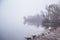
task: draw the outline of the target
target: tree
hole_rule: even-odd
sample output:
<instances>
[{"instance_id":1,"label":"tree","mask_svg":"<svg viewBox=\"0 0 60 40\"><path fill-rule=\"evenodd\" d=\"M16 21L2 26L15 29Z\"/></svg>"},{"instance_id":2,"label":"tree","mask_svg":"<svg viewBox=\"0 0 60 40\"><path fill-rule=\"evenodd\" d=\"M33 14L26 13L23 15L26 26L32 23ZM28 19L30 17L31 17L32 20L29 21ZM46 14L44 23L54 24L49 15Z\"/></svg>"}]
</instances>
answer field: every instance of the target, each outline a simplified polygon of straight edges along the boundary
<instances>
[{"instance_id":1,"label":"tree","mask_svg":"<svg viewBox=\"0 0 60 40\"><path fill-rule=\"evenodd\" d=\"M45 16L43 21L42 22L42 26L46 27L44 28L49 28L50 27L54 29L57 29L60 25L60 6L57 4L52 4L47 7L46 8L47 12L46 16Z\"/></svg>"}]
</instances>

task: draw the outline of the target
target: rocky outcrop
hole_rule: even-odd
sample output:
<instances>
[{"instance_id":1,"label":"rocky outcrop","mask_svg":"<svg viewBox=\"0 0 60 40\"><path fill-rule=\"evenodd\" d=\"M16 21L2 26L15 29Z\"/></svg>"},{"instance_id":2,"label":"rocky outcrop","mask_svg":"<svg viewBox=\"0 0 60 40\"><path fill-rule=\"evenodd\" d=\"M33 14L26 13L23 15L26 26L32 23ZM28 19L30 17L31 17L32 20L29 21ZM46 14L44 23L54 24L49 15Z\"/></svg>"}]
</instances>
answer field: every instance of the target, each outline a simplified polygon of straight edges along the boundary
<instances>
[{"instance_id":1,"label":"rocky outcrop","mask_svg":"<svg viewBox=\"0 0 60 40\"><path fill-rule=\"evenodd\" d=\"M28 40L31 40L60 40L60 28L57 29L53 31L48 33L49 32L45 33L41 33L43 34L36 36L38 35L32 35L32 37L29 37L32 38ZM26 40L27 40L29 39L27 38Z\"/></svg>"}]
</instances>

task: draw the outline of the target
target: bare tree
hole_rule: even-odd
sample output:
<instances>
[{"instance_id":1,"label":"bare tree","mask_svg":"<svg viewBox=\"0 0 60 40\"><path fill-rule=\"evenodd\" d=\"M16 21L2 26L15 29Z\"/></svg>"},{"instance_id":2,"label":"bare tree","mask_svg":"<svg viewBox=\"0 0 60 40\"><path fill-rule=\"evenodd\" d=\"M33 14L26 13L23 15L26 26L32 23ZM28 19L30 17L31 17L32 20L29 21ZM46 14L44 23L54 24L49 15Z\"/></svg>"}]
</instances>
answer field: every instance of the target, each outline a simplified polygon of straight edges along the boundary
<instances>
[{"instance_id":1,"label":"bare tree","mask_svg":"<svg viewBox=\"0 0 60 40\"><path fill-rule=\"evenodd\" d=\"M53 4L49 5L47 8L46 6L47 14L44 18L43 23L42 21L42 26L46 27L44 28L49 28L50 27L54 29L57 29L60 25L59 26L60 22L60 6L57 4Z\"/></svg>"}]
</instances>

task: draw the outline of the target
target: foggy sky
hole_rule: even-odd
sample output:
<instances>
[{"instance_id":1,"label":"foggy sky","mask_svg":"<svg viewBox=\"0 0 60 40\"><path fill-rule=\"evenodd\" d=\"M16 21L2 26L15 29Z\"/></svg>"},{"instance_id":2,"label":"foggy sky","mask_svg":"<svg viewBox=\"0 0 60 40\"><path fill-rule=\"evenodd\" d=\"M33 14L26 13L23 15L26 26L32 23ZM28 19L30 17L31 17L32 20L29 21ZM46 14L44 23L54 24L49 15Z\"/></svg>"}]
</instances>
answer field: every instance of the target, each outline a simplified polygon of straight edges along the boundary
<instances>
[{"instance_id":1,"label":"foggy sky","mask_svg":"<svg viewBox=\"0 0 60 40\"><path fill-rule=\"evenodd\" d=\"M23 22L23 16L34 15L38 13L40 14L40 10L44 10L45 6L52 3L58 3L58 0L3 0L1 1L0 10L0 22L1 26L0 24L1 30L2 31L0 31L2 35L2 39L3 37L4 39L5 40L11 39L10 40L14 39L19 40L23 40L23 38L25 35L29 35L43 30L43 28L39 28L39 29L32 27L29 26L28 28L27 24L25 27L22 22ZM36 30L38 31L35 31Z\"/></svg>"}]
</instances>

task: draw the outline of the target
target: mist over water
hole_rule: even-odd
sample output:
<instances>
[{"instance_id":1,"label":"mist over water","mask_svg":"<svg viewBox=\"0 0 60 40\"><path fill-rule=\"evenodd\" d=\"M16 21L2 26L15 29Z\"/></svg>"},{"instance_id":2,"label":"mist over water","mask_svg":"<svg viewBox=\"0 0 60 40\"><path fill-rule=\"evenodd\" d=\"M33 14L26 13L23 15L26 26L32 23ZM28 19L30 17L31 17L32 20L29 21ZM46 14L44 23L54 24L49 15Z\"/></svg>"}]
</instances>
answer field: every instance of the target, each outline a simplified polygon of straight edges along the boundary
<instances>
[{"instance_id":1,"label":"mist over water","mask_svg":"<svg viewBox=\"0 0 60 40\"><path fill-rule=\"evenodd\" d=\"M44 10L46 4L47 5L51 3L58 3L58 0L57 1L55 0L51 1L53 0L45 0L47 1L41 0L1 0L0 3L1 1L0 8L0 25L1 23L0 28L0 36L1 34L0 39L3 40L25 40L23 39L27 36L31 36L35 34L36 34L36 35L41 33L44 32L44 28L40 27L38 28L34 26L30 25L30 26L26 24L25 26L23 23L24 21L23 16L27 16L32 15L40 14L40 10Z\"/></svg>"}]
</instances>

